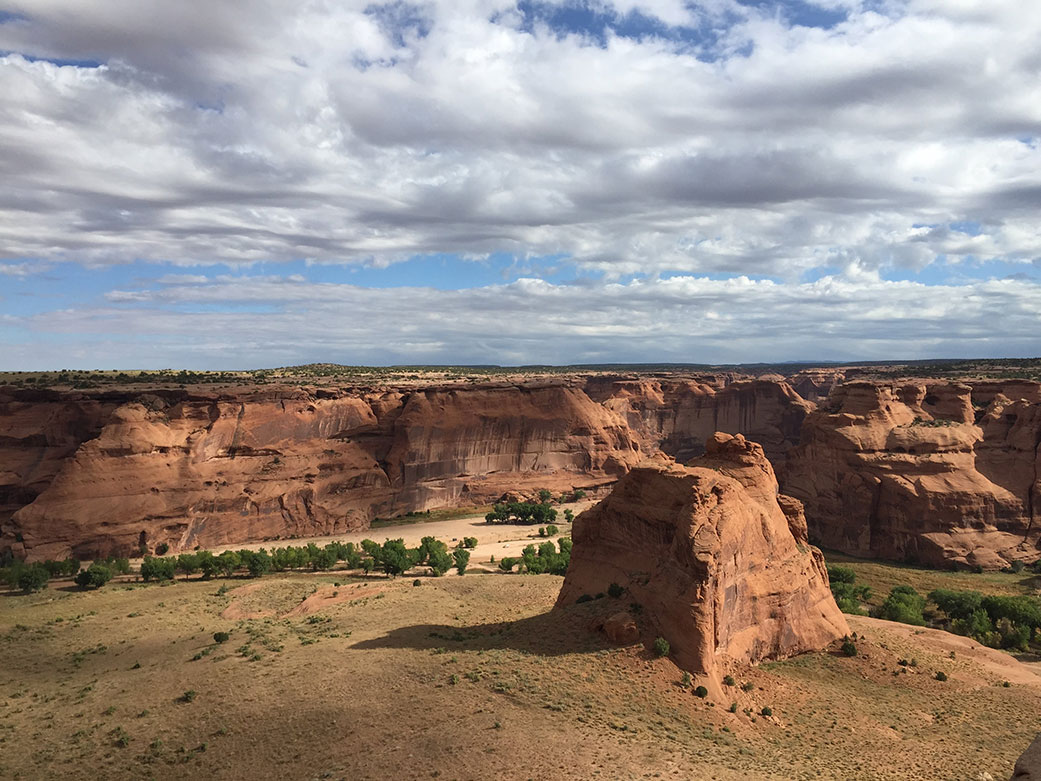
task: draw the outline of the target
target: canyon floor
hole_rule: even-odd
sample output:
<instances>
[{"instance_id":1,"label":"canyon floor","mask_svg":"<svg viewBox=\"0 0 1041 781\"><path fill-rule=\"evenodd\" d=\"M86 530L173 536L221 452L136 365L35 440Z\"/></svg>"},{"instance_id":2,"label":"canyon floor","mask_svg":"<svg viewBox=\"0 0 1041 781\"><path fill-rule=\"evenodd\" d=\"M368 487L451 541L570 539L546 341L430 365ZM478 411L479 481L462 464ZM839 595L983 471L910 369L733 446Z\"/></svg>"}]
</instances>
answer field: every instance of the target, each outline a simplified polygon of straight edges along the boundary
<instances>
[{"instance_id":1,"label":"canyon floor","mask_svg":"<svg viewBox=\"0 0 1041 781\"><path fill-rule=\"evenodd\" d=\"M464 576L385 579L335 573L269 575L260 580L182 581L168 585L117 582L89 593L59 581L41 594L0 593L0 776L7 778L183 778L189 773L210 778L444 778L947 779L1008 778L1014 761L1041 727L1041 665L982 647L965 637L851 616L860 654L850 659L833 650L748 669L719 703L699 699L681 684L682 673L667 659L656 659L641 646L613 648L587 629L594 616L618 606L610 597L552 612L561 577L471 572ZM882 589L884 580L972 578L977 589L1013 592L1035 586L1018 576L944 573L854 561L861 580ZM525 543L533 528L479 526L488 551ZM439 522L371 531L374 538L444 533ZM443 522L464 529L473 518ZM229 632L228 642L213 642L218 631Z\"/></svg>"}]
</instances>

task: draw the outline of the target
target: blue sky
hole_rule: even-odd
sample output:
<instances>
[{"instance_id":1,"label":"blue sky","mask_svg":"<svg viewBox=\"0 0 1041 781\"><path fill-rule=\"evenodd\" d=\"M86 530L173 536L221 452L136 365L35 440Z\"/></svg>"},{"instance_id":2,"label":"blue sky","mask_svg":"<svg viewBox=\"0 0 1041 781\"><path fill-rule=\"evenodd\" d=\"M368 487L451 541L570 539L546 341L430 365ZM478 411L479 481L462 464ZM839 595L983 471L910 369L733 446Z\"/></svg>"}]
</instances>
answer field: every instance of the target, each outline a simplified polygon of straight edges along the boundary
<instances>
[{"instance_id":1,"label":"blue sky","mask_svg":"<svg viewBox=\"0 0 1041 781\"><path fill-rule=\"evenodd\" d=\"M1041 10L1008 0L975 7L924 0L505 2L358 3L323 8L266 0L246 19L230 0L195 9L144 0L97 3L88 15L72 0L0 0L0 167L0 369L270 366L317 360L359 363L713 362L876 359L1041 354L1041 121L1033 67Z\"/></svg>"}]
</instances>

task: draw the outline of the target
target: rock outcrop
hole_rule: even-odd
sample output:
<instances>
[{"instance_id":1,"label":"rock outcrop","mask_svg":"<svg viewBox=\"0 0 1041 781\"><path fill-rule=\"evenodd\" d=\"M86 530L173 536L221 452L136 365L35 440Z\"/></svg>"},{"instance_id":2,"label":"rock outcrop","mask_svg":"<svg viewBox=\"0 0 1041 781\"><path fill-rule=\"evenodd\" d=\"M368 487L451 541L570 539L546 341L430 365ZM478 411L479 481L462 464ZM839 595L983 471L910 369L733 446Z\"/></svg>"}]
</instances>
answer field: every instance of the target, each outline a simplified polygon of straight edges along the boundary
<instances>
[{"instance_id":1,"label":"rock outcrop","mask_svg":"<svg viewBox=\"0 0 1041 781\"><path fill-rule=\"evenodd\" d=\"M1039 735L1019 758L1016 763L1011 781L1041 781L1041 735Z\"/></svg>"},{"instance_id":2,"label":"rock outcrop","mask_svg":"<svg viewBox=\"0 0 1041 781\"><path fill-rule=\"evenodd\" d=\"M860 381L843 384L833 391L826 405L807 416L800 445L789 452L784 489L805 503L811 538L823 546L856 555L945 566L1005 567L1014 560L1037 560L1041 538L1041 386L1027 382L937 383L919 382L892 384Z\"/></svg>"},{"instance_id":3,"label":"rock outcrop","mask_svg":"<svg viewBox=\"0 0 1041 781\"><path fill-rule=\"evenodd\" d=\"M779 505L775 475L760 446L739 435L716 434L708 442L706 454L683 467L661 456L630 471L600 503L578 516L574 522L572 558L556 605L575 604L583 594L605 593L613 582L628 590L625 600L641 604L640 622L669 641L677 665L713 681L733 665L780 658L822 648L850 631L832 597L822 555L806 542L799 504L787 498Z\"/></svg>"},{"instance_id":4,"label":"rock outcrop","mask_svg":"<svg viewBox=\"0 0 1041 781\"><path fill-rule=\"evenodd\" d=\"M486 504L508 491L597 489L613 482L649 453L691 451L693 440L716 428L764 433L780 459L795 442L803 418L811 408L786 386L735 382L726 376L697 379L572 377L519 384L445 385L377 390L270 386L213 391L197 387L142 391L73 392L0 389L0 547L34 559L131 552L165 543L174 552L256 540L337 533L366 527L371 519L436 508Z\"/></svg>"}]
</instances>

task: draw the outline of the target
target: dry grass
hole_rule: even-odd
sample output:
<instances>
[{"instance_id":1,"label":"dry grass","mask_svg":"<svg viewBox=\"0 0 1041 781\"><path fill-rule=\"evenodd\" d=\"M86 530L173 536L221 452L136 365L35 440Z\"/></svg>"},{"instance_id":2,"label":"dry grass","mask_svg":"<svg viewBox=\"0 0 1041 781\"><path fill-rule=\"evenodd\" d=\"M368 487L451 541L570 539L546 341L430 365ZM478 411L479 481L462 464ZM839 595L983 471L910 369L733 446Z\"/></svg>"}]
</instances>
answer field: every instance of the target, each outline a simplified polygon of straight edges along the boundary
<instances>
[{"instance_id":1,"label":"dry grass","mask_svg":"<svg viewBox=\"0 0 1041 781\"><path fill-rule=\"evenodd\" d=\"M351 778L515 778L876 779L897 778L974 779L980 771L1007 778L1013 761L1041 726L1041 687L1019 683L1004 689L991 666L969 649L953 660L931 634L855 618L860 655L852 659L825 652L748 670L737 681L755 684L749 693L733 687L738 713L728 713L729 702L708 703L677 684L682 674L668 660L655 659L641 647L612 648L586 629L594 613L618 607L611 599L551 612L560 577L486 575L433 579L364 579L333 573L269 576L245 589L217 595L221 582L190 581L168 586L119 585L88 593L54 588L35 596L0 595L0 778ZM281 618L313 592L338 594L312 613ZM220 618L232 606L271 616L253 620ZM898 659L915 657L918 666L894 676ZM228 630L231 640L217 645L211 635ZM931 677L941 667L951 676L945 684ZM755 716L765 704L774 710L772 719Z\"/></svg>"}]
</instances>

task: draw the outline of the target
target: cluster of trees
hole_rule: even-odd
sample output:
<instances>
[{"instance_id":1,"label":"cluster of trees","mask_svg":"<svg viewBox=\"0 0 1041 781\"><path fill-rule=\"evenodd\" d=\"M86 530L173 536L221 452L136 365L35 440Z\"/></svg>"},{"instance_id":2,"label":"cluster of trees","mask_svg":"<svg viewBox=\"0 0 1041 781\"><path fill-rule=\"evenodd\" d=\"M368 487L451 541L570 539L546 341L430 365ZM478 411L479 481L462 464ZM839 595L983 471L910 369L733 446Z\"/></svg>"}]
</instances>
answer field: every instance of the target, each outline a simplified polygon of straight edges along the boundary
<instances>
[{"instance_id":1,"label":"cluster of trees","mask_svg":"<svg viewBox=\"0 0 1041 781\"><path fill-rule=\"evenodd\" d=\"M0 569L0 580L13 588L18 588L27 593L37 592L45 588L51 579L75 576L77 583L81 585L81 561L72 557L61 560L46 560L29 564L17 560L11 561L10 565ZM109 580L113 574L128 574L130 570L129 560L125 558L98 559L94 564L109 571ZM96 572L86 584L92 585L98 581L100 575Z\"/></svg>"},{"instance_id":2,"label":"cluster of trees","mask_svg":"<svg viewBox=\"0 0 1041 781\"><path fill-rule=\"evenodd\" d=\"M321 548L312 542L304 546L291 546L272 549L225 551L217 556L207 550L167 557L145 557L140 568L143 580L173 580L178 572L186 576L198 573L204 578L229 577L241 572L251 577L259 577L271 571L279 572L303 569L314 571L328 571L343 561L349 570L361 569L368 573L378 569L390 576L400 575L416 566L426 565L434 576L440 576L453 567L463 575L470 558L469 548L476 547L477 538L465 538L455 550L450 551L446 543L429 536L422 538L419 548L407 548L402 539L388 540L382 544L366 538L358 546L353 543L333 542Z\"/></svg>"},{"instance_id":3,"label":"cluster of trees","mask_svg":"<svg viewBox=\"0 0 1041 781\"><path fill-rule=\"evenodd\" d=\"M1027 650L1031 642L1036 640L1041 623L1041 601L1029 596L984 595L979 592L936 589L923 596L910 586L900 585L893 588L874 614L878 617L917 626L931 625L972 638L984 645L995 648ZM929 602L936 605L939 612L926 609Z\"/></svg>"},{"instance_id":4,"label":"cluster of trees","mask_svg":"<svg viewBox=\"0 0 1041 781\"><path fill-rule=\"evenodd\" d=\"M928 598L947 616L943 623L949 631L972 637L982 644L992 647L1026 650L1041 626L1041 604L1037 599L1026 596L1011 596L983 595L979 592L938 589L929 593Z\"/></svg>"},{"instance_id":5,"label":"cluster of trees","mask_svg":"<svg viewBox=\"0 0 1041 781\"><path fill-rule=\"evenodd\" d=\"M572 546L572 540L568 538L560 538L555 546L552 541L545 542L538 546L528 545L523 549L521 557L504 557L499 563L499 568L505 572L512 572L515 566L519 565L519 572L530 574L541 574L546 573L560 575L565 575L570 561Z\"/></svg>"},{"instance_id":6,"label":"cluster of trees","mask_svg":"<svg viewBox=\"0 0 1041 781\"><path fill-rule=\"evenodd\" d=\"M485 519L489 523L545 524L556 520L557 512L548 502L533 503L529 502L508 502L493 505L493 510L485 515Z\"/></svg>"},{"instance_id":7,"label":"cluster of trees","mask_svg":"<svg viewBox=\"0 0 1041 781\"><path fill-rule=\"evenodd\" d=\"M827 565L830 587L837 605L842 612L855 615L862 615L866 614L860 603L870 600L871 590L869 586L856 584L856 573L852 568L836 565Z\"/></svg>"}]
</instances>

